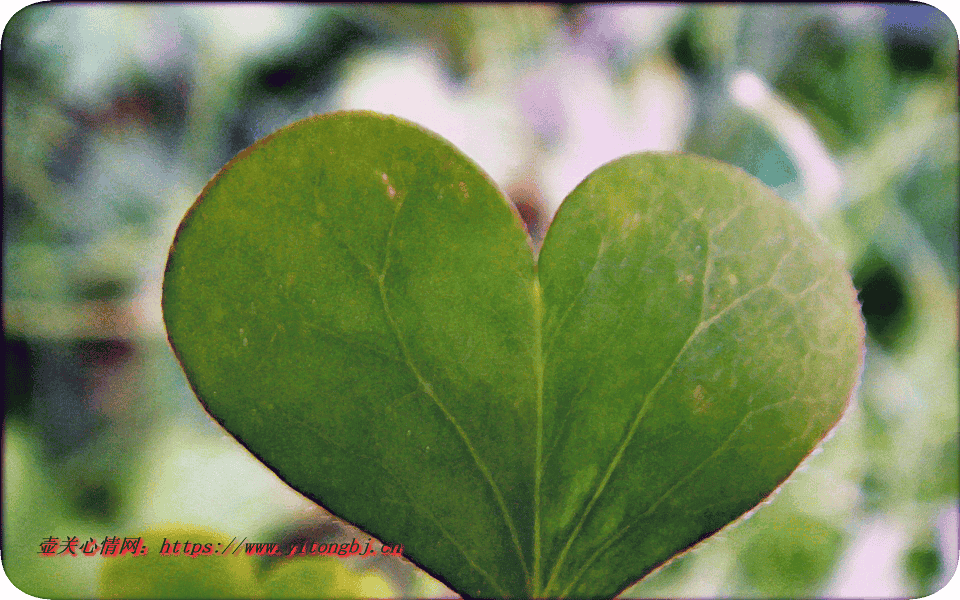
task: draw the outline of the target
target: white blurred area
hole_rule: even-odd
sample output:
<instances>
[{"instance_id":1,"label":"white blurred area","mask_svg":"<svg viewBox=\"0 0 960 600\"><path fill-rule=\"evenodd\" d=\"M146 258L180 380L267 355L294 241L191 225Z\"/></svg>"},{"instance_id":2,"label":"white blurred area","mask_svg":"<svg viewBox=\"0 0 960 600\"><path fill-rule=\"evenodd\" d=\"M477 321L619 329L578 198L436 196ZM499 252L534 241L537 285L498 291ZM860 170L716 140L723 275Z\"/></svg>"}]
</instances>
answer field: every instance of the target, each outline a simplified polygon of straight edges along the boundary
<instances>
[{"instance_id":1,"label":"white blurred area","mask_svg":"<svg viewBox=\"0 0 960 600\"><path fill-rule=\"evenodd\" d=\"M454 86L444 78L443 67L435 53L423 46L406 46L397 50L376 50L363 54L352 61L339 86L332 95L331 106L332 110L371 110L404 118L439 134L451 142L483 168L501 187L513 176L518 164L522 166L525 152L524 140L513 134L522 128L520 116L513 106L502 101L510 96L507 80L490 80L481 85Z\"/></svg>"},{"instance_id":2,"label":"white blurred area","mask_svg":"<svg viewBox=\"0 0 960 600\"><path fill-rule=\"evenodd\" d=\"M736 72L731 78L728 86L729 92L734 102L748 112L776 136L797 168L804 193L806 214L817 220L833 209L840 199L843 184L840 169L809 122L794 108L777 95L756 73L742 70Z\"/></svg>"},{"instance_id":3,"label":"white blurred area","mask_svg":"<svg viewBox=\"0 0 960 600\"><path fill-rule=\"evenodd\" d=\"M565 196L588 174L605 163L629 153L649 150L672 151L681 149L692 120L693 93L684 75L660 55L652 53L641 61L625 81L616 81L604 61L611 46L643 52L649 45L668 33L680 9L666 6L632 7L591 7L585 19L589 24L576 40L560 28L550 32L541 55L533 59L484 61L471 79L459 86L445 77L436 53L426 46L410 46L395 50L377 50L359 56L351 65L332 99L331 109L367 109L392 114L416 122L450 140L488 172L504 190L526 179L542 192L548 218L557 209Z\"/></svg>"}]
</instances>

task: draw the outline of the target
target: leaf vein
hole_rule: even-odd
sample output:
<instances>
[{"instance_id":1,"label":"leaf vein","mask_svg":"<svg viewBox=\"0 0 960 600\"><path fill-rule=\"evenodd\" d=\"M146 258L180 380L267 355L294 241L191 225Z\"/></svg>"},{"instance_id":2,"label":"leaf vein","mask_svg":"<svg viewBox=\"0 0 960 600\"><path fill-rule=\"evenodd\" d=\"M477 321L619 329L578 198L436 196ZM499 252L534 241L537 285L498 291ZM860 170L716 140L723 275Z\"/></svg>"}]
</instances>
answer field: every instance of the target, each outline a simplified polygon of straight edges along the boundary
<instances>
[{"instance_id":1,"label":"leaf vein","mask_svg":"<svg viewBox=\"0 0 960 600\"><path fill-rule=\"evenodd\" d=\"M588 281L591 275L596 271L601 259L609 246L606 242L607 237L609 236L612 225L608 223L607 229L601 237L600 242L597 247L597 253L590 269L584 276L580 287L577 292L571 300L553 328L550 338L547 342L548 348L542 352L544 362L552 349L556 338L572 309L578 302L583 293L588 287Z\"/></svg>"},{"instance_id":2,"label":"leaf vein","mask_svg":"<svg viewBox=\"0 0 960 600\"><path fill-rule=\"evenodd\" d=\"M797 248L793 245L781 258L773 269L769 278L733 300L729 304L705 321L701 320L681 347L676 356L650 391L645 395L637 414L607 469L593 496L585 508L578 522L561 551L551 571L551 576L546 585L549 590L573 543L580 533L586 520L606 488L614 472L619 465L643 418L649 409L652 399L660 390L695 339L703 332L732 310L761 290L770 286L787 258ZM741 210L737 210L721 224L711 230L716 231L726 226ZM705 277L710 263L705 264ZM704 292L704 301L708 297ZM704 288L708 284L704 281Z\"/></svg>"},{"instance_id":3,"label":"leaf vein","mask_svg":"<svg viewBox=\"0 0 960 600\"><path fill-rule=\"evenodd\" d=\"M432 521L446 539L460 552L467 564L488 581L492 587L496 589L500 595L505 597L508 595L492 576L488 573L473 560L466 550L447 530L438 518L429 510L420 503L404 483L404 478L398 476L384 466L376 457L360 451L358 447L352 444L348 445L338 442L318 431L317 436L338 449L338 454L352 454L365 458L370 462L378 462L381 470L393 483L397 487L403 491L411 506ZM422 390L417 389L401 396L401 399L422 392Z\"/></svg>"},{"instance_id":4,"label":"leaf vein","mask_svg":"<svg viewBox=\"0 0 960 600\"><path fill-rule=\"evenodd\" d=\"M797 400L792 398L768 404L758 409L753 409L747 412L738 424L724 439L712 453L669 488L630 524L625 526L602 544L581 567L572 581L560 595L562 597L568 596L573 588L587 571L594 561L628 532L632 527L655 512L658 507L679 488L701 470L712 460L728 449L730 442L744 426L750 418L756 414L770 409L776 406Z\"/></svg>"},{"instance_id":5,"label":"leaf vein","mask_svg":"<svg viewBox=\"0 0 960 600\"><path fill-rule=\"evenodd\" d=\"M534 358L534 365L537 381L536 407L537 419L534 494L534 537L532 575L532 581L529 589L531 597L536 597L541 595L541 533L541 487L543 472L543 407L544 365L542 331L543 301L538 277L535 275L533 282L533 292L536 344L536 354Z\"/></svg>"},{"instance_id":6,"label":"leaf vein","mask_svg":"<svg viewBox=\"0 0 960 600\"><path fill-rule=\"evenodd\" d=\"M490 487L504 522L509 532L526 580L530 579L516 527L504 501L502 494L491 473L458 421L436 394L431 384L424 377L413 361L396 321L392 316L387 298L385 282L388 269L390 265L391 254L390 250L393 243L395 226L404 203L402 196L397 205L387 236L383 269L376 278L379 288L382 307L384 314L400 348L404 361L425 393L434 403L454 429L474 461L485 481Z\"/></svg>"}]
</instances>

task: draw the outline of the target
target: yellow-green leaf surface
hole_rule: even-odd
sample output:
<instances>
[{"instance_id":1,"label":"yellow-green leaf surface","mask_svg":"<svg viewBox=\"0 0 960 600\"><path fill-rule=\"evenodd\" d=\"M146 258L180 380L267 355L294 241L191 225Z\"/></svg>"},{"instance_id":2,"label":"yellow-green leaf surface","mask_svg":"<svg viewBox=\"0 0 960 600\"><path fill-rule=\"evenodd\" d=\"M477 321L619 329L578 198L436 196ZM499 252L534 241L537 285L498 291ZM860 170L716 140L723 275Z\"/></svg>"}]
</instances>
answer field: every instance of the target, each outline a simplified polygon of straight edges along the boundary
<instances>
[{"instance_id":1,"label":"yellow-green leaf surface","mask_svg":"<svg viewBox=\"0 0 960 600\"><path fill-rule=\"evenodd\" d=\"M307 557L282 561L266 574L258 592L264 598L274 600L358 598L370 599L375 598L392 598L397 596L384 578L374 572L360 573L347 568L339 557Z\"/></svg>"},{"instance_id":2,"label":"yellow-green leaf surface","mask_svg":"<svg viewBox=\"0 0 960 600\"><path fill-rule=\"evenodd\" d=\"M252 598L257 590L252 562L247 555L214 555L223 545L224 535L197 528L168 527L143 532L138 535L143 543L142 554L127 553L103 559L98 594L98 598L139 599L163 598L168 599L231 598Z\"/></svg>"},{"instance_id":3,"label":"yellow-green leaf surface","mask_svg":"<svg viewBox=\"0 0 960 600\"><path fill-rule=\"evenodd\" d=\"M596 170L565 199L536 260L519 219L488 177L449 143L411 123L371 113L347 112L311 118L288 126L238 155L211 181L181 223L167 266L162 306L170 340L197 395L215 419L292 487L389 544L404 544L403 554L465 596L603 597L615 595L668 559L736 519L771 493L837 422L859 375L863 330L849 277L833 254L771 190L737 169L692 155L644 154L623 157Z\"/></svg>"}]
</instances>

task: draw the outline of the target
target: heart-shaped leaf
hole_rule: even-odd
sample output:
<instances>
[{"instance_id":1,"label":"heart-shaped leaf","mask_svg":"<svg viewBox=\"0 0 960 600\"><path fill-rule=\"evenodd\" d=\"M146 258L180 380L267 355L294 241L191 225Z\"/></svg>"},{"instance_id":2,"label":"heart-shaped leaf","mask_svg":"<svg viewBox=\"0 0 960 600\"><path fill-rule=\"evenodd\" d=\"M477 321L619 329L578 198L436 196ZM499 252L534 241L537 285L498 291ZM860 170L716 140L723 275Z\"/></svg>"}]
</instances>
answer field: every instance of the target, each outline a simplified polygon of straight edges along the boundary
<instances>
[{"instance_id":1,"label":"heart-shaped leaf","mask_svg":"<svg viewBox=\"0 0 960 600\"><path fill-rule=\"evenodd\" d=\"M536 262L519 219L485 173L447 142L407 122L370 113L340 113L296 122L241 153L210 182L181 224L168 262L163 301L168 335L196 394L219 422L286 482L334 513L392 544L404 544L404 554L464 596L611 596L755 506L777 487L838 421L859 374L863 332L851 283L842 266L787 206L762 184L732 167L690 155L644 154L624 157L595 170L563 203Z\"/></svg>"}]
</instances>

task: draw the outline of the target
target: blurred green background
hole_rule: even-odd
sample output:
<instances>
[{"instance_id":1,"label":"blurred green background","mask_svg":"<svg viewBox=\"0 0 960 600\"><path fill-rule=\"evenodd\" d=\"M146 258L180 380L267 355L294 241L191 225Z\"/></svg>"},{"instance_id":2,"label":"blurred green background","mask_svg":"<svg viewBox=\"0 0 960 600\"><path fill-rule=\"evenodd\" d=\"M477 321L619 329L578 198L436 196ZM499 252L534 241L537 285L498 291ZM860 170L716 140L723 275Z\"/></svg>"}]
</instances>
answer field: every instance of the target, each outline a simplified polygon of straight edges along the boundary
<instances>
[{"instance_id":1,"label":"blurred green background","mask_svg":"<svg viewBox=\"0 0 960 600\"><path fill-rule=\"evenodd\" d=\"M681 149L718 158L753 173L803 212L844 257L858 289L869 334L862 385L837 431L762 510L697 547L627 591L625 597L898 597L927 595L943 586L957 569L958 487L958 38L953 24L938 10L922 4L856 5L382 6L37 4L17 12L3 32L3 307L6 405L3 438L3 569L20 589L43 598L143 595L317 597L451 597L451 591L402 560L200 558L176 566L176 589L163 582L172 567L139 559L38 557L42 539L150 535L269 542L367 539L290 490L212 422L191 393L165 339L159 303L164 263L177 223L208 179L234 154L279 127L311 114L365 107L405 117L445 136L486 169L516 205L537 240L562 199L590 170L626 152Z\"/></svg>"}]
</instances>

